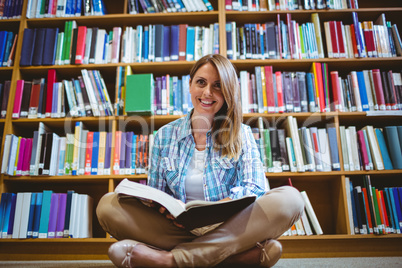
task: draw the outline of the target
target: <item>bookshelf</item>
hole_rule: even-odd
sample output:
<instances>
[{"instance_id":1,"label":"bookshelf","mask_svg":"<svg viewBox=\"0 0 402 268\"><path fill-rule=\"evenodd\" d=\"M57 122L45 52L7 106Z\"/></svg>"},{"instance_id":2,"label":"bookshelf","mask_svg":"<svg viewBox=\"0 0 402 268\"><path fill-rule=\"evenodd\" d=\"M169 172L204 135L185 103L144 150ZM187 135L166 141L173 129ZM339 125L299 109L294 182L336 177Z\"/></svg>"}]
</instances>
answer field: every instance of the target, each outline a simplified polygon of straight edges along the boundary
<instances>
[{"instance_id":1,"label":"bookshelf","mask_svg":"<svg viewBox=\"0 0 402 268\"><path fill-rule=\"evenodd\" d=\"M108 14L104 16L30 19L25 18L28 1L24 1L21 19L0 20L0 28L13 31L19 34L14 67L0 67L0 81L11 80L11 89L6 118L0 120L0 132L3 146L5 134L27 135L37 129L39 122L44 122L56 132L61 133L65 132L66 127L73 128L75 122L82 120L89 130L98 131L104 130L112 132L119 130L151 131L180 117L178 116L145 116L137 118L118 116L85 118L41 119L11 119L14 97L17 80L45 77L49 68L55 69L60 77L76 77L82 69L100 70L107 84L110 96L114 96L115 73L118 66L131 66L133 73L154 73L154 76L167 74L176 75L186 75L194 62L161 62L44 66L23 67L19 64L24 28L47 27L58 27L62 29L67 20L76 20L78 25L92 26L101 26L109 30L115 26L130 26L162 23L167 25L183 23L206 26L212 23L219 23L220 54L226 55L226 40L225 25L227 21L235 21L240 24L245 23L261 23L275 20L277 13L284 17L290 12L293 18L301 22L310 21L310 15L314 12L319 13L321 23L330 20L341 20L351 24L351 11L357 11L360 20L374 20L382 13L386 13L387 19L397 24L401 31L402 25L398 19L402 10L401 2L396 0L387 1L385 7L375 0L359 1L360 9L352 10L333 10L267 11L249 12L225 11L225 0L211 1L214 8L212 12L184 13L128 14L127 7L128 0L120 1L104 0ZM391 234L385 235L350 235L347 212L345 182L345 176L352 178L370 173L373 183L377 186L402 186L400 179L402 170L368 171L346 171L290 173L267 173L271 187L283 185L290 176L294 186L307 192L324 232L324 235L280 237L284 248L283 257L288 258L308 257L401 256L402 235ZM6 260L83 259L107 259L107 249L115 240L107 237L94 215L93 238L85 239L2 239L0 245L0 259ZM0 193L7 192L40 191L51 189L56 192L65 192L72 189L80 193L86 193L94 198L94 208L103 194L112 191L122 179L127 177L133 180L145 179L147 175L118 175L35 177L13 177L2 174L0 178ZM393 69L399 70L402 62L402 57L389 58L337 59L265 60L233 60L236 69L252 71L255 66L272 65L275 70L288 71L309 71L312 62L327 62L330 70L337 70L343 75L353 70L368 68ZM266 121L279 125L289 115L295 117L300 125L325 127L325 123L333 123L336 127L353 125L362 126L369 124L379 127L394 124L400 117L392 116L367 117L365 112L330 112L326 113L245 114L244 122L254 126L258 117L262 116ZM148 123L149 129L142 130L138 120ZM0 149L2 156L4 146ZM338 145L340 140L338 131Z\"/></svg>"}]
</instances>

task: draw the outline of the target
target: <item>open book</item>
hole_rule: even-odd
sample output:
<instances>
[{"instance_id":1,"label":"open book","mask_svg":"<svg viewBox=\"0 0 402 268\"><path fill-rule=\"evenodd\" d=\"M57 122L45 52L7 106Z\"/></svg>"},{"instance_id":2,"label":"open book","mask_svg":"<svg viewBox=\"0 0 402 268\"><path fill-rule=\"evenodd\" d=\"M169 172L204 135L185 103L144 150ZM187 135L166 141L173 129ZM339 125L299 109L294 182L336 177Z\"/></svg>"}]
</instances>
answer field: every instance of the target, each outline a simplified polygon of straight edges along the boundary
<instances>
[{"instance_id":1,"label":"open book","mask_svg":"<svg viewBox=\"0 0 402 268\"><path fill-rule=\"evenodd\" d=\"M146 185L130 181L125 179L116 187L115 192L122 195L131 196L142 200L143 201L151 200L163 206L175 217L177 222L190 230L196 228L224 221L245 208L255 201L256 197L254 196L246 196L242 198L234 200L216 202L197 200L189 202L185 204L164 192Z\"/></svg>"}]
</instances>

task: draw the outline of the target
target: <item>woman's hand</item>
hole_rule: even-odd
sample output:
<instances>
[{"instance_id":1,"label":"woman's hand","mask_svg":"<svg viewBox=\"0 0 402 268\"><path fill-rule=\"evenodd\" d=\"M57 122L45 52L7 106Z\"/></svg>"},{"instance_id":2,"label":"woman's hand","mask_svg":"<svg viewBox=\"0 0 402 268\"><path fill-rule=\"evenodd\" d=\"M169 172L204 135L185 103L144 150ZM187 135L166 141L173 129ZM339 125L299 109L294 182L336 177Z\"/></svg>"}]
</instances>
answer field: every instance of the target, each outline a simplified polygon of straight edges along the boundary
<instances>
[{"instance_id":1,"label":"woman's hand","mask_svg":"<svg viewBox=\"0 0 402 268\"><path fill-rule=\"evenodd\" d=\"M152 207L156 208L159 212L160 213L166 217L168 219L172 221L174 225L180 228L184 229L186 228L182 225L176 222L175 217L163 206L157 203L153 202L152 205ZM180 202L184 205L184 203L182 201L178 200Z\"/></svg>"}]
</instances>

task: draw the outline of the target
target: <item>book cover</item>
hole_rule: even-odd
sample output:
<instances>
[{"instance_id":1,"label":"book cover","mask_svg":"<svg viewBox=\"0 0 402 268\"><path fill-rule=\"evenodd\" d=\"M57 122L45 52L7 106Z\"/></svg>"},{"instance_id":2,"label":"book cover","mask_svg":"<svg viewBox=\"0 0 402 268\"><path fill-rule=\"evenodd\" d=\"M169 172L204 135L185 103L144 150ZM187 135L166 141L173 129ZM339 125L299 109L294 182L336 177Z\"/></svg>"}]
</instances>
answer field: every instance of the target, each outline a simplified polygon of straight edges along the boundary
<instances>
[{"instance_id":1,"label":"book cover","mask_svg":"<svg viewBox=\"0 0 402 268\"><path fill-rule=\"evenodd\" d=\"M40 216L39 233L39 238L47 238L48 234L48 230L49 220L50 210L51 200L53 192L50 190L44 190L43 193L42 203Z\"/></svg>"},{"instance_id":2,"label":"book cover","mask_svg":"<svg viewBox=\"0 0 402 268\"><path fill-rule=\"evenodd\" d=\"M23 41L21 50L20 61L20 66L31 66L33 57L35 40L36 38L36 29L32 29L26 28L24 30Z\"/></svg>"},{"instance_id":3,"label":"book cover","mask_svg":"<svg viewBox=\"0 0 402 268\"><path fill-rule=\"evenodd\" d=\"M42 65L42 59L44 50L45 40L46 28L36 28L35 30L36 32L35 37L34 50L33 48L32 65L34 66L38 66Z\"/></svg>"},{"instance_id":4,"label":"book cover","mask_svg":"<svg viewBox=\"0 0 402 268\"><path fill-rule=\"evenodd\" d=\"M45 33L45 38L43 50L42 65L53 65L55 64L56 56L56 51L58 39L59 29L57 28L46 28Z\"/></svg>"},{"instance_id":5,"label":"book cover","mask_svg":"<svg viewBox=\"0 0 402 268\"><path fill-rule=\"evenodd\" d=\"M147 74L135 74L127 76L126 85L126 94L125 98L126 102L126 113L129 115L149 115L153 113L154 89L154 84L153 73Z\"/></svg>"},{"instance_id":6,"label":"book cover","mask_svg":"<svg viewBox=\"0 0 402 268\"><path fill-rule=\"evenodd\" d=\"M50 208L49 217L48 234L47 238L55 238L56 236L56 227L58 215L57 212L58 212L59 198L59 194L57 193L52 193L51 198Z\"/></svg>"},{"instance_id":7,"label":"book cover","mask_svg":"<svg viewBox=\"0 0 402 268\"><path fill-rule=\"evenodd\" d=\"M305 203L305 208L309 219L312 224L315 234L319 235L323 234L323 232L320 224L313 208L309 198L306 192L305 191L301 191L301 194L303 199Z\"/></svg>"},{"instance_id":8,"label":"book cover","mask_svg":"<svg viewBox=\"0 0 402 268\"><path fill-rule=\"evenodd\" d=\"M75 57L72 59L74 60L73 63L78 64L83 64L85 53L85 43L86 39L87 27L85 26L79 26L77 32L76 46L75 53Z\"/></svg>"},{"instance_id":9,"label":"book cover","mask_svg":"<svg viewBox=\"0 0 402 268\"><path fill-rule=\"evenodd\" d=\"M64 227L63 234L63 238L68 238L69 236L70 221L71 213L72 202L72 198L74 191L72 190L68 190L70 191L67 191L66 203L65 216Z\"/></svg>"},{"instance_id":10,"label":"book cover","mask_svg":"<svg viewBox=\"0 0 402 268\"><path fill-rule=\"evenodd\" d=\"M207 225L224 221L236 213L240 211L255 201L255 196L246 196L243 198L234 200L219 202L197 201L192 201L185 204L180 203L178 200L163 192L154 188L124 179L116 188L115 191L118 194L141 199L145 204L149 204L149 199L162 205L176 218L177 222L185 226L188 230Z\"/></svg>"},{"instance_id":11,"label":"book cover","mask_svg":"<svg viewBox=\"0 0 402 268\"><path fill-rule=\"evenodd\" d=\"M14 99L14 103L12 117L13 119L17 119L20 117L21 105L24 88L24 80L17 80L16 90Z\"/></svg>"},{"instance_id":12,"label":"book cover","mask_svg":"<svg viewBox=\"0 0 402 268\"><path fill-rule=\"evenodd\" d=\"M32 82L28 81L25 81L22 95L21 105L20 114L20 118L27 118L28 116L30 100L32 86Z\"/></svg>"},{"instance_id":13,"label":"book cover","mask_svg":"<svg viewBox=\"0 0 402 268\"><path fill-rule=\"evenodd\" d=\"M387 143L387 147L384 147L389 149L389 153L392 165L395 169L402 169L402 154L400 140L398 137L398 128L395 126L387 126L383 128L385 133ZM386 164L384 161L384 165Z\"/></svg>"},{"instance_id":14,"label":"book cover","mask_svg":"<svg viewBox=\"0 0 402 268\"><path fill-rule=\"evenodd\" d=\"M98 132L93 132L92 151L91 157L92 155L91 164L91 175L98 175L98 169L99 151L99 137L100 133Z\"/></svg>"}]
</instances>

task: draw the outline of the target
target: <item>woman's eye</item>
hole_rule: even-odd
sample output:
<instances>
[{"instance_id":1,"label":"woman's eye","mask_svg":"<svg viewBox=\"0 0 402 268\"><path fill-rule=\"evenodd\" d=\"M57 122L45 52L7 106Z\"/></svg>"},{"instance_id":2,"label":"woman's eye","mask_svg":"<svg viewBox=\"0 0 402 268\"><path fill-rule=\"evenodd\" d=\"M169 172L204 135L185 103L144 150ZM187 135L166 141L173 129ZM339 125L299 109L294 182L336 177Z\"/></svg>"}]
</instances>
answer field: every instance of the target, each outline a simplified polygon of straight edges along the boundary
<instances>
[{"instance_id":1,"label":"woman's eye","mask_svg":"<svg viewBox=\"0 0 402 268\"><path fill-rule=\"evenodd\" d=\"M222 84L218 83L216 85L215 83L215 88L220 90L221 89L221 85Z\"/></svg>"},{"instance_id":2,"label":"woman's eye","mask_svg":"<svg viewBox=\"0 0 402 268\"><path fill-rule=\"evenodd\" d=\"M197 83L201 85L205 85L205 81L203 80L198 80Z\"/></svg>"}]
</instances>

